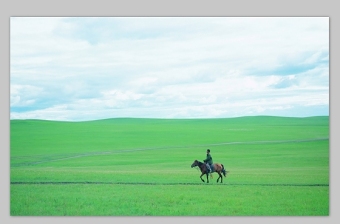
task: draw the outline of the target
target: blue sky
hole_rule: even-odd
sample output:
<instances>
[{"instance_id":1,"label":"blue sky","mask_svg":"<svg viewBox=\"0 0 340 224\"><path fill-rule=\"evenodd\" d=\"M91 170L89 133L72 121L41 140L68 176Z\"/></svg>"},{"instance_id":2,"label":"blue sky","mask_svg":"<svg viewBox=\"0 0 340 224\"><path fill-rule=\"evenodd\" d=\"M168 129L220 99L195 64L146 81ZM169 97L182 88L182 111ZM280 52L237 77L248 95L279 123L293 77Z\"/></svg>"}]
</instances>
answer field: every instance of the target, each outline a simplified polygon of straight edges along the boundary
<instances>
[{"instance_id":1,"label":"blue sky","mask_svg":"<svg viewBox=\"0 0 340 224\"><path fill-rule=\"evenodd\" d=\"M164 118L215 118L263 115L300 117L329 115L329 17L97 17L10 17L10 119L35 119L77 121L121 117Z\"/></svg>"}]
</instances>

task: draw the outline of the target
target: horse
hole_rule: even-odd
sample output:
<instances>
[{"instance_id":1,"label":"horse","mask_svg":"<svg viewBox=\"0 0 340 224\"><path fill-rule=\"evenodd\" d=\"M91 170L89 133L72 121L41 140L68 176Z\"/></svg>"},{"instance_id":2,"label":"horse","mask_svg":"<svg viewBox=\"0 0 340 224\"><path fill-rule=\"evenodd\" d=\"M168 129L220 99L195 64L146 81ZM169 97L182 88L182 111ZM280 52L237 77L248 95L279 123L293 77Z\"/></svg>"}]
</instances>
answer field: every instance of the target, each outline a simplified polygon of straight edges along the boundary
<instances>
[{"instance_id":1,"label":"horse","mask_svg":"<svg viewBox=\"0 0 340 224\"><path fill-rule=\"evenodd\" d=\"M199 167L202 174L200 175L200 179L204 182L205 182L202 178L203 175L206 174L207 183L209 183L208 173L209 171L206 164L197 160L195 160L191 166L191 168L198 166ZM212 173L215 172L217 172L219 176L217 180L218 183L219 179L221 180L220 183L222 183L222 180L223 178L221 173L223 173L224 177L226 177L226 174L229 172L224 169L224 165L219 163L214 163L212 166ZM212 178L212 174L210 172L210 174Z\"/></svg>"}]
</instances>

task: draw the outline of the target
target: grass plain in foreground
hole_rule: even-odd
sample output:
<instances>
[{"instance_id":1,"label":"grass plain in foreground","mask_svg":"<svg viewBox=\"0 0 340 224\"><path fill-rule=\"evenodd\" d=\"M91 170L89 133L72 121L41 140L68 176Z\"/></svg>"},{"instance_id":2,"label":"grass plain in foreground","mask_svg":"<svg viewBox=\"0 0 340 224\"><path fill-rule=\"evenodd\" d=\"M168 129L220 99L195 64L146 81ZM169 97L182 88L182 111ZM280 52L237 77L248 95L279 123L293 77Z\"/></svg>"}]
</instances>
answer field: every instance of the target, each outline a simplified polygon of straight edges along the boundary
<instances>
[{"instance_id":1,"label":"grass plain in foreground","mask_svg":"<svg viewBox=\"0 0 340 224\"><path fill-rule=\"evenodd\" d=\"M11 186L11 213L26 216L147 216L261 216L321 216L328 215L328 188L322 187L296 186L250 186L200 185L151 185L101 184L70 184L66 185L32 184Z\"/></svg>"},{"instance_id":2,"label":"grass plain in foreground","mask_svg":"<svg viewBox=\"0 0 340 224\"><path fill-rule=\"evenodd\" d=\"M11 120L10 192L11 215L17 216L190 216L329 216L329 117L292 118L270 117L244 117L231 119L164 120L160 119L113 119L84 122L62 122L31 120ZM201 182L199 178L200 172L189 165L196 159L203 161L207 147L211 149L214 162L223 163L229 173L223 184L216 183L217 173L209 184Z\"/></svg>"}]
</instances>

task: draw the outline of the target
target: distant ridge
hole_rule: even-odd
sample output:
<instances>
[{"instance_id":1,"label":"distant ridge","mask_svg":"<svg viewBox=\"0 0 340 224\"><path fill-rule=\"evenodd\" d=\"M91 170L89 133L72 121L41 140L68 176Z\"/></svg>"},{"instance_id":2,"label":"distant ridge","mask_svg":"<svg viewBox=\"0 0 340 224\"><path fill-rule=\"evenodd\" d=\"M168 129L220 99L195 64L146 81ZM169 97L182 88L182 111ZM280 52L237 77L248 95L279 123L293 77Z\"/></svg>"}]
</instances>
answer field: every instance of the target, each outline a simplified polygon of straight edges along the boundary
<instances>
[{"instance_id":1,"label":"distant ridge","mask_svg":"<svg viewBox=\"0 0 340 224\"><path fill-rule=\"evenodd\" d=\"M329 115L319 116L297 117L280 116L262 115L256 115L254 116L243 116L237 117L215 118L149 118L127 117L105 118L102 119L86 120L75 121L71 120L65 120L35 119L10 119L11 123L13 121L24 121L55 122L65 122L69 123L75 122L73 123L86 122L108 121L119 120L148 120L152 121L159 120L163 120L167 121L174 120L181 120L185 121L196 120L225 120L246 119L257 119L255 118L264 119L268 118L277 119L310 119L317 118L315 119L322 118L329 119Z\"/></svg>"}]
</instances>

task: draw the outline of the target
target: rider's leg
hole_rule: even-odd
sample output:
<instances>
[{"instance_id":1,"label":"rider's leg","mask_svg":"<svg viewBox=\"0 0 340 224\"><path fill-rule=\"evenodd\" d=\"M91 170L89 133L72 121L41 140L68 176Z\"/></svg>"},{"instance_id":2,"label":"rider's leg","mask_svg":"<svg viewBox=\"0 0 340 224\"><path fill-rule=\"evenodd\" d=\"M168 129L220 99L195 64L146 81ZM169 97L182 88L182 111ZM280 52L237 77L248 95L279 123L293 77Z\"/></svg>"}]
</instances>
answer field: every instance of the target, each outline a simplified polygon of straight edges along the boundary
<instances>
[{"instance_id":1,"label":"rider's leg","mask_svg":"<svg viewBox=\"0 0 340 224\"><path fill-rule=\"evenodd\" d=\"M208 173L211 173L211 168L209 164L208 163L206 164L208 169Z\"/></svg>"}]
</instances>

